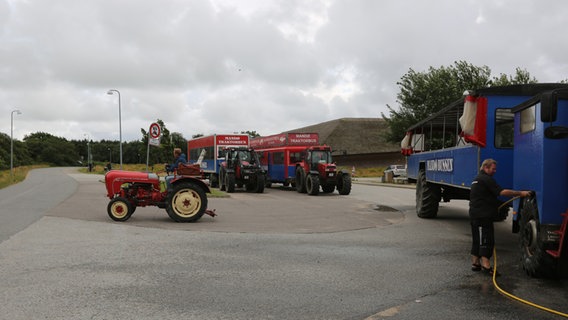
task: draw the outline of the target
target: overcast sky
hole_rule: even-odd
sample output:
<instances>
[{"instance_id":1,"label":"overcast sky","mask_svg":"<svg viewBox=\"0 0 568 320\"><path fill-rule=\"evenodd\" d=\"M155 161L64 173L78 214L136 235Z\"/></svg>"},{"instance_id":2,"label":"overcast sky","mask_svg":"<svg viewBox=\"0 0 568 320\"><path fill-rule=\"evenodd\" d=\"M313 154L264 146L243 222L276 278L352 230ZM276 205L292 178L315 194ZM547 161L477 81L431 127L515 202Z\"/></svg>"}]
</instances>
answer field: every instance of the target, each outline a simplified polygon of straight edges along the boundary
<instances>
[{"instance_id":1,"label":"overcast sky","mask_svg":"<svg viewBox=\"0 0 568 320\"><path fill-rule=\"evenodd\" d=\"M557 82L568 78L568 3L562 0L342 0L155 0L0 0L0 131L9 135L11 110L21 109L22 115L14 114L14 138L21 140L25 135L40 131L69 139L119 140L118 95L107 95L109 89L120 90L123 142L141 139L140 129L161 118L170 131L181 132L187 140L194 134L226 133L249 130L268 135L343 117L380 117L381 112L388 113L386 105L396 106L397 82L408 70L425 71L430 67L448 66L459 60L490 68L495 76L501 73L514 74L516 66L525 69L540 82Z\"/></svg>"}]
</instances>

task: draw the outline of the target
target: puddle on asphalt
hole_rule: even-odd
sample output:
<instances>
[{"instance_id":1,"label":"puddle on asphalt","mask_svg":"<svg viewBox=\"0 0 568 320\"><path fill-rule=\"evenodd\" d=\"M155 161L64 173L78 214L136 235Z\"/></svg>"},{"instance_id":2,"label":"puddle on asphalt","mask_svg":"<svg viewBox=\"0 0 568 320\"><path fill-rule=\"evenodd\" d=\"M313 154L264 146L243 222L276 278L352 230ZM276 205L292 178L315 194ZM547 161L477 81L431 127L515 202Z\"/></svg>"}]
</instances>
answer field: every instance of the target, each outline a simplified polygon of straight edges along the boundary
<instances>
[{"instance_id":1,"label":"puddle on asphalt","mask_svg":"<svg viewBox=\"0 0 568 320\"><path fill-rule=\"evenodd\" d=\"M373 207L373 210L377 211L386 212L395 212L400 211L391 207L378 204Z\"/></svg>"}]
</instances>

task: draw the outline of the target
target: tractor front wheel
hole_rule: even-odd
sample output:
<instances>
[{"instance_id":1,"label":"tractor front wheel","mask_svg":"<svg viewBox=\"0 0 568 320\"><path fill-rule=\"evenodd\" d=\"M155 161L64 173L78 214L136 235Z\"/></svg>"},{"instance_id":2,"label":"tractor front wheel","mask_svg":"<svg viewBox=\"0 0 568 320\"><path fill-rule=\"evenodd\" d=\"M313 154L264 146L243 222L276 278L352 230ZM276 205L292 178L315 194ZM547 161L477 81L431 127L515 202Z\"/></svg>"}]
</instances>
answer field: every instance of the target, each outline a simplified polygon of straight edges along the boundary
<instances>
[{"instance_id":1,"label":"tractor front wheel","mask_svg":"<svg viewBox=\"0 0 568 320\"><path fill-rule=\"evenodd\" d=\"M258 174L257 177L255 193L263 193L266 184L265 179L265 175L262 174Z\"/></svg>"},{"instance_id":2,"label":"tractor front wheel","mask_svg":"<svg viewBox=\"0 0 568 320\"><path fill-rule=\"evenodd\" d=\"M210 177L210 183L211 187L215 188L219 187L219 178L217 174L211 174Z\"/></svg>"},{"instance_id":3,"label":"tractor front wheel","mask_svg":"<svg viewBox=\"0 0 568 320\"><path fill-rule=\"evenodd\" d=\"M306 179L306 190L309 195L318 195L319 193L320 184L319 180L319 176L313 174L309 174Z\"/></svg>"},{"instance_id":4,"label":"tractor front wheel","mask_svg":"<svg viewBox=\"0 0 568 320\"><path fill-rule=\"evenodd\" d=\"M337 181L337 189L340 195L349 195L352 187L352 183L351 176L349 173L341 172L338 174Z\"/></svg>"},{"instance_id":5,"label":"tractor front wheel","mask_svg":"<svg viewBox=\"0 0 568 320\"><path fill-rule=\"evenodd\" d=\"M225 191L226 189L225 172L224 168L222 167L221 166L219 173L219 182L220 186L219 187L220 191Z\"/></svg>"},{"instance_id":6,"label":"tractor front wheel","mask_svg":"<svg viewBox=\"0 0 568 320\"><path fill-rule=\"evenodd\" d=\"M228 194L229 193L233 193L235 190L235 182L236 184L235 178L235 174L233 173L226 173L225 176L225 182Z\"/></svg>"},{"instance_id":7,"label":"tractor front wheel","mask_svg":"<svg viewBox=\"0 0 568 320\"><path fill-rule=\"evenodd\" d=\"M171 219L177 222L193 222L199 220L204 213L207 207L207 198L204 190L200 187L192 183L183 182L175 185L167 200L166 210Z\"/></svg>"},{"instance_id":8,"label":"tractor front wheel","mask_svg":"<svg viewBox=\"0 0 568 320\"><path fill-rule=\"evenodd\" d=\"M122 197L117 197L112 199L109 203L107 207L107 212L109 216L112 220L122 222L128 220L131 216L134 210L131 203L126 199Z\"/></svg>"},{"instance_id":9,"label":"tractor front wheel","mask_svg":"<svg viewBox=\"0 0 568 320\"><path fill-rule=\"evenodd\" d=\"M296 168L295 183L297 192L302 193L306 193L305 176L304 170L300 167Z\"/></svg>"}]
</instances>

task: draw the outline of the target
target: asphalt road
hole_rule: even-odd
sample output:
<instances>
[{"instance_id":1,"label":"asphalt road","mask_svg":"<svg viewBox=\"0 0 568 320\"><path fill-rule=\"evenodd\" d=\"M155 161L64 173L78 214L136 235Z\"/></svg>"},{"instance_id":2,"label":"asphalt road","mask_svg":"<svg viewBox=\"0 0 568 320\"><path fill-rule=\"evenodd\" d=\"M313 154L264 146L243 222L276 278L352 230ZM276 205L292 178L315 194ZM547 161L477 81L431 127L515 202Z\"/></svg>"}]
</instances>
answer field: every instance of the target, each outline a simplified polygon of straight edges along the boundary
<instances>
[{"instance_id":1,"label":"asphalt road","mask_svg":"<svg viewBox=\"0 0 568 320\"><path fill-rule=\"evenodd\" d=\"M105 192L99 176L78 174L71 169L52 168L32 171L26 182L0 191L0 300L0 319L402 319L555 319L559 317L512 301L496 292L489 277L469 271L469 228L465 202L442 204L438 220L419 220L413 212L414 190L355 184L351 196L341 196L337 194L312 197L280 188L269 189L263 194L234 193L230 198L209 198L209 208L217 209L217 218L205 216L196 224L182 224L171 221L162 209L140 207L129 221L118 224L107 217ZM497 226L497 237L501 287L541 304L567 312L568 291L565 281L532 279L526 277L519 267L515 235L510 235L510 224L502 223Z\"/></svg>"}]
</instances>

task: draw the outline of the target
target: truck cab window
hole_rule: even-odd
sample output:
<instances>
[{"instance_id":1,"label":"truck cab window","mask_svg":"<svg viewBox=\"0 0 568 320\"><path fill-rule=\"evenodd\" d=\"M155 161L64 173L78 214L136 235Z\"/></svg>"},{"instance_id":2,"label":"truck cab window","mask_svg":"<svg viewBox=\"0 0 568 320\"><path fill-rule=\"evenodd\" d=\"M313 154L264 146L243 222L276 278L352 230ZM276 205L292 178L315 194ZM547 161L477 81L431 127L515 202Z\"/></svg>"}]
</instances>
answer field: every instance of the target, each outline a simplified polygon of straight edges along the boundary
<instances>
[{"instance_id":1,"label":"truck cab window","mask_svg":"<svg viewBox=\"0 0 568 320\"><path fill-rule=\"evenodd\" d=\"M532 106L521 111L520 116L520 129L521 133L526 133L535 130L536 121L535 112L535 105Z\"/></svg>"},{"instance_id":2,"label":"truck cab window","mask_svg":"<svg viewBox=\"0 0 568 320\"><path fill-rule=\"evenodd\" d=\"M510 109L496 109L495 118L495 139L494 143L496 148L512 148L514 145L514 115Z\"/></svg>"}]
</instances>

